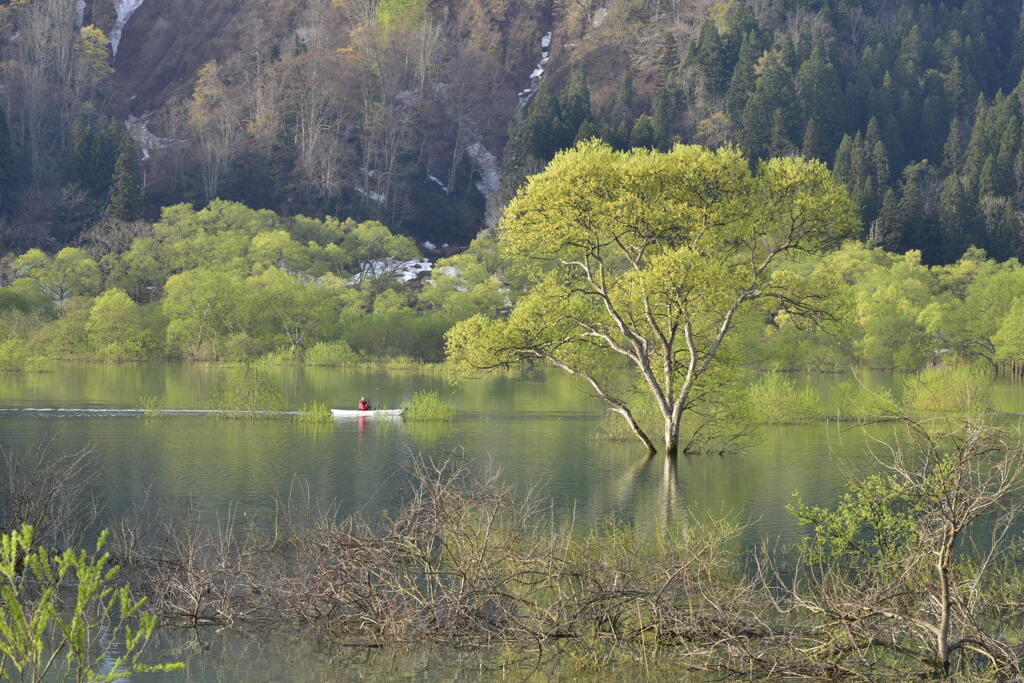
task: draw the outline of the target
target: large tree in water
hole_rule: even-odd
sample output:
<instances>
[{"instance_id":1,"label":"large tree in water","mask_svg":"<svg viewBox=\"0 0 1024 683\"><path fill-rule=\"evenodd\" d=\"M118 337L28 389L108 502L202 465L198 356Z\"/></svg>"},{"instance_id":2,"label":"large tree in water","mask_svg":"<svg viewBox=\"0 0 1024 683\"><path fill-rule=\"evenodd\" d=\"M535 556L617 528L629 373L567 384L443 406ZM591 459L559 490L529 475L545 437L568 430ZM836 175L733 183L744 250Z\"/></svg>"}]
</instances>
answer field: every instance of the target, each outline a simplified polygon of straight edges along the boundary
<instances>
[{"instance_id":1,"label":"large tree in water","mask_svg":"<svg viewBox=\"0 0 1024 683\"><path fill-rule=\"evenodd\" d=\"M509 256L529 263L530 288L505 317L495 319L477 315L456 325L447 336L447 353L456 368L467 374L505 367L528 360L541 360L582 379L624 420L650 453L656 452L655 438L638 420L639 405L653 401L663 423L662 443L669 457L678 454L682 421L716 400L716 374L724 362L723 348L744 308L759 307L811 326L832 318L841 282L821 270L802 275L786 266L797 255L827 251L858 232L854 203L821 162L783 157L759 163L755 173L738 150L679 146L666 153L642 149L622 153L593 140L556 156L544 172L532 177L506 208L499 235Z\"/></svg>"}]
</instances>

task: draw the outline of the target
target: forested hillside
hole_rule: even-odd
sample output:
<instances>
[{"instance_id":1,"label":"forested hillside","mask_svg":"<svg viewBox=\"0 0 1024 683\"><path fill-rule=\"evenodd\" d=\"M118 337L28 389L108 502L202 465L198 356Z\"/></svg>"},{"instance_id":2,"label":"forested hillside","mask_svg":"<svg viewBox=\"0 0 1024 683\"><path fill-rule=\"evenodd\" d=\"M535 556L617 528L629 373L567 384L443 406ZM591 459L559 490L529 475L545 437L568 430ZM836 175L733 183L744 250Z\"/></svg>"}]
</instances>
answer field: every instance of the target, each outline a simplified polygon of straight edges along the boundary
<instances>
[{"instance_id":1,"label":"forested hillside","mask_svg":"<svg viewBox=\"0 0 1024 683\"><path fill-rule=\"evenodd\" d=\"M157 218L160 206L224 198L283 213L375 220L422 240L463 244L495 217L522 179L579 138L601 137L617 147L737 143L751 159L797 153L824 159L850 188L864 217L865 238L893 250L921 249L925 263L952 263L972 244L1000 259L1023 254L1024 167L1021 4L1004 0L503 0L268 0L205 2L195 0L0 0L0 246L18 251L35 246L52 252L94 225Z\"/></svg>"}]
</instances>

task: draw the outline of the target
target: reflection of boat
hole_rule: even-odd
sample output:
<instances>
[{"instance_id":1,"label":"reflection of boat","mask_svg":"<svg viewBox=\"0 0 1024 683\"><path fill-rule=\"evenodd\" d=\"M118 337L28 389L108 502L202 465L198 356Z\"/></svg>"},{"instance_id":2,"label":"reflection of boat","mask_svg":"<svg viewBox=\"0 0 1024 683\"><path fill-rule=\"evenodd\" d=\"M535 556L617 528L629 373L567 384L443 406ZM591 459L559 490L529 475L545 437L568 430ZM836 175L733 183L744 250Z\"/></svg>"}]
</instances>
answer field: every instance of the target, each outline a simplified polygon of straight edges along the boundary
<instances>
[{"instance_id":1,"label":"reflection of boat","mask_svg":"<svg viewBox=\"0 0 1024 683\"><path fill-rule=\"evenodd\" d=\"M355 410L331 409L332 416L335 418L374 417L396 417L402 415L403 409L375 410Z\"/></svg>"}]
</instances>

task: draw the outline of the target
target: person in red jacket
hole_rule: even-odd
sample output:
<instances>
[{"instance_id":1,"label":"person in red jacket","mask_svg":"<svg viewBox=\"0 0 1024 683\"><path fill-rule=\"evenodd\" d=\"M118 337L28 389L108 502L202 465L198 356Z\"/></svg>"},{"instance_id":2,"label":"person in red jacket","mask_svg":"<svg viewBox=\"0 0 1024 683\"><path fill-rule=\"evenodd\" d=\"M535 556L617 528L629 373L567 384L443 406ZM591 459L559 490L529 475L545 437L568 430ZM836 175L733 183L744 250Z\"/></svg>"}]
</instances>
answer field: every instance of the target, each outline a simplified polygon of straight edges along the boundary
<instances>
[{"instance_id":1,"label":"person in red jacket","mask_svg":"<svg viewBox=\"0 0 1024 683\"><path fill-rule=\"evenodd\" d=\"M358 405L358 409L362 411L368 411L372 410L371 406L368 402L365 397L361 397Z\"/></svg>"}]
</instances>

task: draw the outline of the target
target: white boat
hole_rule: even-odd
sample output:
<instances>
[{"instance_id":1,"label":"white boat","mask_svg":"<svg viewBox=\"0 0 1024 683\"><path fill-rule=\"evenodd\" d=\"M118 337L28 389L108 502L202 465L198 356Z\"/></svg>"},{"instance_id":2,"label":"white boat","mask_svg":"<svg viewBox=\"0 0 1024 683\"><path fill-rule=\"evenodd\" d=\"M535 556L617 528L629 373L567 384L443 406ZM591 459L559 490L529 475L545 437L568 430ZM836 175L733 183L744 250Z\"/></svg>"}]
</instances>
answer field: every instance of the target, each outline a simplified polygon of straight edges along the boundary
<instances>
[{"instance_id":1,"label":"white boat","mask_svg":"<svg viewBox=\"0 0 1024 683\"><path fill-rule=\"evenodd\" d=\"M335 418L374 417L395 417L399 416L403 413L403 409L373 410L359 410L331 409L332 416Z\"/></svg>"}]
</instances>

